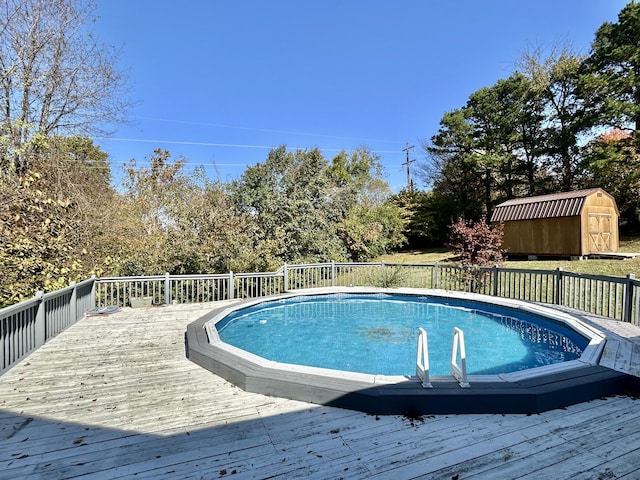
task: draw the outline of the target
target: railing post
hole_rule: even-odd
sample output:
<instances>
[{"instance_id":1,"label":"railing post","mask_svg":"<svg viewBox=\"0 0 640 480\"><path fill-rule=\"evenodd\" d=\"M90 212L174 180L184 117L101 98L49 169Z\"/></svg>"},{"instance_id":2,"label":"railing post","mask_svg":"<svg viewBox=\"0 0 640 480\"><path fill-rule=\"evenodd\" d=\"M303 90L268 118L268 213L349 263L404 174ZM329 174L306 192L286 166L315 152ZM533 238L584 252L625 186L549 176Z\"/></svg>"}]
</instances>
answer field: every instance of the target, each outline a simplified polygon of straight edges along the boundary
<instances>
[{"instance_id":1,"label":"railing post","mask_svg":"<svg viewBox=\"0 0 640 480\"><path fill-rule=\"evenodd\" d=\"M331 286L334 287L335 287L335 283L336 271L335 261L332 260L331 263Z\"/></svg>"},{"instance_id":2,"label":"railing post","mask_svg":"<svg viewBox=\"0 0 640 480\"><path fill-rule=\"evenodd\" d=\"M97 293L96 292L98 283L95 274L94 274L90 277L93 281L91 287L91 308L94 308L99 305L96 304L96 297Z\"/></svg>"},{"instance_id":3,"label":"railing post","mask_svg":"<svg viewBox=\"0 0 640 480\"><path fill-rule=\"evenodd\" d=\"M165 272L164 287L164 291L165 303L166 305L170 305L172 300L171 295L171 283L170 274L167 272Z\"/></svg>"},{"instance_id":4,"label":"railing post","mask_svg":"<svg viewBox=\"0 0 640 480\"><path fill-rule=\"evenodd\" d=\"M229 278L228 299L234 299L234 278L233 271L229 271Z\"/></svg>"},{"instance_id":5,"label":"railing post","mask_svg":"<svg viewBox=\"0 0 640 480\"><path fill-rule=\"evenodd\" d=\"M493 270L493 296L496 297L498 296L498 291L499 291L498 287L499 275L499 269L498 265L494 265Z\"/></svg>"},{"instance_id":6,"label":"railing post","mask_svg":"<svg viewBox=\"0 0 640 480\"><path fill-rule=\"evenodd\" d=\"M554 298L554 304L558 305L562 305L562 278L563 276L561 267L558 267L554 276L555 281Z\"/></svg>"},{"instance_id":7,"label":"railing post","mask_svg":"<svg viewBox=\"0 0 640 480\"><path fill-rule=\"evenodd\" d=\"M632 319L633 293L634 292L632 280L636 279L634 274L628 274L626 277L625 291L625 295L623 303L623 310L622 314L623 316L622 320L631 323Z\"/></svg>"},{"instance_id":8,"label":"railing post","mask_svg":"<svg viewBox=\"0 0 640 480\"><path fill-rule=\"evenodd\" d=\"M288 267L286 261L283 266L283 273L284 287L284 291L288 291L289 290L288 273Z\"/></svg>"},{"instance_id":9,"label":"railing post","mask_svg":"<svg viewBox=\"0 0 640 480\"><path fill-rule=\"evenodd\" d=\"M381 261L380 266L381 266L380 271L380 278L381 286L384 288L388 287L387 286L387 282L385 276L385 263Z\"/></svg>"},{"instance_id":10,"label":"railing post","mask_svg":"<svg viewBox=\"0 0 640 480\"><path fill-rule=\"evenodd\" d=\"M434 283L433 287L434 289L438 289L439 287L439 263L436 261L434 265L434 276L433 274Z\"/></svg>"},{"instance_id":11,"label":"railing post","mask_svg":"<svg viewBox=\"0 0 640 480\"><path fill-rule=\"evenodd\" d=\"M73 324L78 320L77 313L77 292L76 281L70 282L70 286L73 287L72 289L69 308L70 310L70 319Z\"/></svg>"},{"instance_id":12,"label":"railing post","mask_svg":"<svg viewBox=\"0 0 640 480\"><path fill-rule=\"evenodd\" d=\"M36 310L35 321L35 347L37 348L45 344L46 338L46 328L45 307L45 303L43 299L44 293L43 291L37 291L34 297L38 299L38 305Z\"/></svg>"}]
</instances>

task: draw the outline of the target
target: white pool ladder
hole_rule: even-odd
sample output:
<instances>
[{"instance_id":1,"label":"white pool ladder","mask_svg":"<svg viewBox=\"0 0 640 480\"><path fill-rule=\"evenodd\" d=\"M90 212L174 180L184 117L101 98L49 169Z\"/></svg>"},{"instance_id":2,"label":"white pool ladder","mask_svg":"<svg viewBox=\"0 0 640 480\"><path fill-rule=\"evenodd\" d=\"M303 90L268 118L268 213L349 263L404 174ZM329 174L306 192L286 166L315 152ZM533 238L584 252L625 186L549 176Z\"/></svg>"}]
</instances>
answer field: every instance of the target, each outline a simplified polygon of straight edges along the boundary
<instances>
[{"instance_id":1,"label":"white pool ladder","mask_svg":"<svg viewBox=\"0 0 640 480\"><path fill-rule=\"evenodd\" d=\"M459 383L460 387L465 388L469 388L470 384L468 383L466 365L466 352L463 331L457 327L454 327L453 334L453 342L450 369L450 373ZM457 365L458 350L460 354L460 366Z\"/></svg>"},{"instance_id":2,"label":"white pool ladder","mask_svg":"<svg viewBox=\"0 0 640 480\"><path fill-rule=\"evenodd\" d=\"M431 388L433 387L430 381L429 374L429 365L428 344L426 331L421 326L418 330L419 332L416 365L416 374L422 382L422 388Z\"/></svg>"}]
</instances>

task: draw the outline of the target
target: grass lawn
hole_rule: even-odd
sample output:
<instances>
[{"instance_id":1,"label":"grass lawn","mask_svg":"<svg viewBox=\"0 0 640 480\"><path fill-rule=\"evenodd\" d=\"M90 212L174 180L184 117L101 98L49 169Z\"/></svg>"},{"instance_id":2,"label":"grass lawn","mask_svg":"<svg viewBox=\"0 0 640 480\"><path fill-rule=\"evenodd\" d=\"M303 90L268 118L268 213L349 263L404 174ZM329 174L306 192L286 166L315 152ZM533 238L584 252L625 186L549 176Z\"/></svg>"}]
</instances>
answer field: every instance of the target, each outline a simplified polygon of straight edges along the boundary
<instances>
[{"instance_id":1,"label":"grass lawn","mask_svg":"<svg viewBox=\"0 0 640 480\"><path fill-rule=\"evenodd\" d=\"M537 261L521 260L505 261L503 267L511 268L553 270L559 267L567 271L578 273L585 273L623 277L630 273L640 279L640 256L632 259L622 260L541 260ZM382 256L377 260L389 263L419 263L450 262L454 261L452 253L445 249L434 249L419 251L406 251ZM640 238L620 240L620 251L630 253L636 252L640 254Z\"/></svg>"}]
</instances>

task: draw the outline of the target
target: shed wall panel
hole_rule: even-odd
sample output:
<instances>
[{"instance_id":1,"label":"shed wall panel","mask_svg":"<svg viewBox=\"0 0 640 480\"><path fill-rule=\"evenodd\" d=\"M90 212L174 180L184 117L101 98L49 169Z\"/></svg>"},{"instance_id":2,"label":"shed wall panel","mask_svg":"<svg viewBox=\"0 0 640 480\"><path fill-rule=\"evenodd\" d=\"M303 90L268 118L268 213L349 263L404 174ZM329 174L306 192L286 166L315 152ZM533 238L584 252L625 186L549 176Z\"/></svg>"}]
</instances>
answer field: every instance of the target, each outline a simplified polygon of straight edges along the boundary
<instances>
[{"instance_id":1,"label":"shed wall panel","mask_svg":"<svg viewBox=\"0 0 640 480\"><path fill-rule=\"evenodd\" d=\"M580 225L580 217L561 217L557 218L551 218L505 222L502 246L508 254L517 255L543 255L576 256L582 255L581 250Z\"/></svg>"}]
</instances>

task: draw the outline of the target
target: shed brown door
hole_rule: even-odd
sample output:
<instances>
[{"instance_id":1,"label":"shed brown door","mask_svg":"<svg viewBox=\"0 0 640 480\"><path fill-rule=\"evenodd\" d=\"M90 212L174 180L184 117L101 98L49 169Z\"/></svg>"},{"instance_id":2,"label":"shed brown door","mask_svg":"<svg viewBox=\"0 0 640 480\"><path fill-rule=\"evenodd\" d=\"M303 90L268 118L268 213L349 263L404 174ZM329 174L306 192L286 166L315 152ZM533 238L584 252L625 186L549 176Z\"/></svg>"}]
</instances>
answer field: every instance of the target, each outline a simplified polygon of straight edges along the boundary
<instances>
[{"instance_id":1,"label":"shed brown door","mask_svg":"<svg viewBox=\"0 0 640 480\"><path fill-rule=\"evenodd\" d=\"M589 253L604 252L611 252L611 215L607 214L589 214L588 217Z\"/></svg>"}]
</instances>

